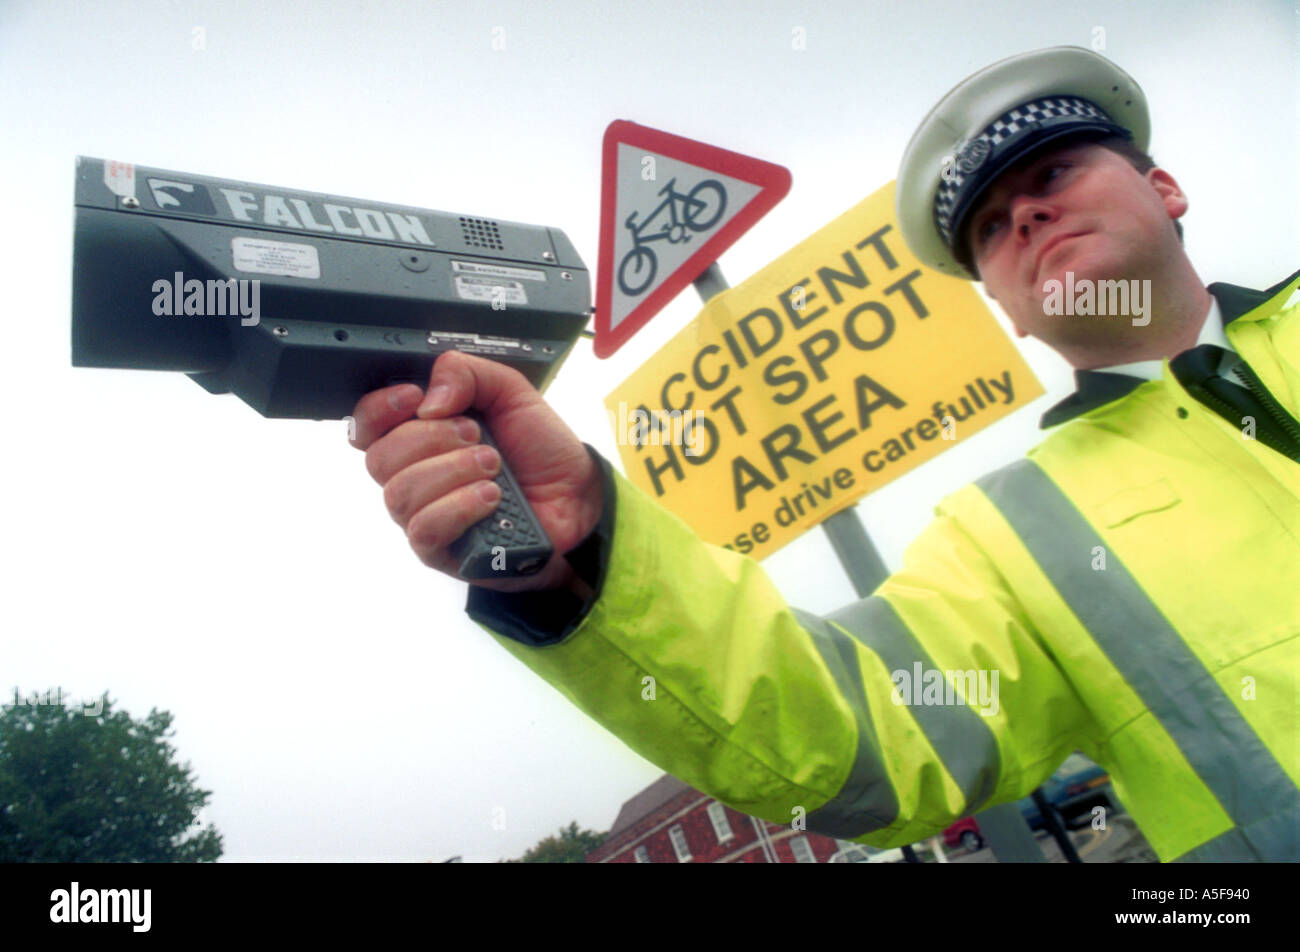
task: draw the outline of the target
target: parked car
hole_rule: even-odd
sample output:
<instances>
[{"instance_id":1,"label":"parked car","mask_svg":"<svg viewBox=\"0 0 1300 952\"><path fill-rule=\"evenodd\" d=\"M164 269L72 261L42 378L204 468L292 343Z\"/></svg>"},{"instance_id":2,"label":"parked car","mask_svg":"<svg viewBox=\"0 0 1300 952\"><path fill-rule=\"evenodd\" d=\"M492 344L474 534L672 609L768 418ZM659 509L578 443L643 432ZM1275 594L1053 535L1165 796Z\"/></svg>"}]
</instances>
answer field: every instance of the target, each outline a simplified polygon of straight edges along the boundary
<instances>
[{"instance_id":1,"label":"parked car","mask_svg":"<svg viewBox=\"0 0 1300 952\"><path fill-rule=\"evenodd\" d=\"M1076 752L1071 754L1041 787L1047 802L1060 812L1067 828L1078 828L1090 822L1092 807L1101 805L1111 812L1119 809L1119 802L1105 770L1080 753ZM985 839L974 817L965 817L944 830L944 843L952 848L959 844L972 851L982 848ZM1032 830L1037 831L1046 828L1045 820L1031 796L1017 801L1017 805Z\"/></svg>"},{"instance_id":2,"label":"parked car","mask_svg":"<svg viewBox=\"0 0 1300 952\"><path fill-rule=\"evenodd\" d=\"M978 824L973 817L966 817L953 824L944 831L944 845L952 849L960 845L972 853L984 847L984 840Z\"/></svg>"},{"instance_id":3,"label":"parked car","mask_svg":"<svg viewBox=\"0 0 1300 952\"><path fill-rule=\"evenodd\" d=\"M1114 811L1118 802L1106 770L1077 752L1070 755L1050 778L1041 785L1046 801L1059 812L1068 828L1075 828L1088 824L1094 806L1103 806L1110 812ZM1018 804L1032 830L1045 828L1045 822L1033 798L1023 798ZM1081 823L1070 822L1080 817L1084 817Z\"/></svg>"}]
</instances>

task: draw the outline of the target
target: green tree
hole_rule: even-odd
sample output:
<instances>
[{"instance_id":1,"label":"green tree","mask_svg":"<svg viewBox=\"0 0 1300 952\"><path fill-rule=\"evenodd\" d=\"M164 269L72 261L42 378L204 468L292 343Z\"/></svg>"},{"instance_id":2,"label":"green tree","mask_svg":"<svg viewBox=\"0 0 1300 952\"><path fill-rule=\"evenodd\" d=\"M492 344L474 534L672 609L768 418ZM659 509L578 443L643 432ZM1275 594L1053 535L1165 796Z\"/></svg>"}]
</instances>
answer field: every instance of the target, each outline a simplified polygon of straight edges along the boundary
<instances>
[{"instance_id":1,"label":"green tree","mask_svg":"<svg viewBox=\"0 0 1300 952\"><path fill-rule=\"evenodd\" d=\"M84 709L50 701L51 691L42 703L15 703L0 710L0 862L213 862L223 853L221 836L211 824L199 831L197 814L209 801L211 793L197 788L189 763L176 764L170 742L172 714L154 709L143 720L134 720L126 711L114 711L108 696Z\"/></svg>"},{"instance_id":2,"label":"green tree","mask_svg":"<svg viewBox=\"0 0 1300 952\"><path fill-rule=\"evenodd\" d=\"M560 828L558 836L548 836L526 852L523 857L506 862L536 863L583 863L586 855L604 842L609 834L580 829L574 820L567 828Z\"/></svg>"}]
</instances>

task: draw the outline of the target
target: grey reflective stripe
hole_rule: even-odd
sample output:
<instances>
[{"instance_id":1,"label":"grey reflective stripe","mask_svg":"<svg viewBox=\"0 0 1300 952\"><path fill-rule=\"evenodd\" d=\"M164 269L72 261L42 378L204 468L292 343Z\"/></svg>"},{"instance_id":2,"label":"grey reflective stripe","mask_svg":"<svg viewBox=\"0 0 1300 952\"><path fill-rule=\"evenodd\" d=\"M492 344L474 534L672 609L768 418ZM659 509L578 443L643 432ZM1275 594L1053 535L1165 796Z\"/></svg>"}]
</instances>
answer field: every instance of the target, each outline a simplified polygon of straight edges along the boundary
<instances>
[{"instance_id":1,"label":"grey reflective stripe","mask_svg":"<svg viewBox=\"0 0 1300 952\"><path fill-rule=\"evenodd\" d=\"M843 665L851 671L852 694L846 694L859 717L860 735L864 720L870 730L870 712L866 710L860 670L853 645L844 634L844 630L880 657L888 671L904 670L911 673L918 661L926 671L938 667L886 599L874 595L837 612L822 621L800 619L810 631L818 631L837 648ZM912 714L964 796L969 812L977 812L992 797L999 772L1000 759L995 737L985 718L970 706L960 703L952 705L909 705ZM826 806L837 811L855 801L842 795ZM893 819L898 813L897 799L890 786ZM884 824L876 824L850 834L857 837ZM871 728L872 750L878 751L878 742ZM809 828L814 830L813 819L821 810L809 815ZM861 825L861 821L848 817L844 821ZM872 769L884 771L883 765L875 764ZM824 658L829 653L818 644ZM834 670L831 660L826 663Z\"/></svg>"},{"instance_id":2,"label":"grey reflective stripe","mask_svg":"<svg viewBox=\"0 0 1300 952\"><path fill-rule=\"evenodd\" d=\"M834 679L842 697L849 703L855 718L858 742L850 773L839 793L824 805L810 812L806 817L808 830L835 838L852 839L892 824L898 816L898 801L883 761L881 748L867 709L860 667L851 642L844 634L811 614L794 610L797 619L808 632Z\"/></svg>"},{"instance_id":3,"label":"grey reflective stripe","mask_svg":"<svg viewBox=\"0 0 1300 952\"><path fill-rule=\"evenodd\" d=\"M1275 813L1251 826L1231 829L1174 860L1179 863L1202 862L1228 862L1246 859L1259 861L1300 858L1300 809L1293 808Z\"/></svg>"},{"instance_id":4,"label":"grey reflective stripe","mask_svg":"<svg viewBox=\"0 0 1300 952\"><path fill-rule=\"evenodd\" d=\"M1206 844L1217 859L1300 860L1296 836L1264 837L1258 832L1284 827L1300 813L1300 791L1225 693L1117 557L1059 487L1031 460L1023 460L981 478L976 483L1005 517L1062 598L1123 677L1178 746L1184 757L1238 828ZM1104 570L1091 569L1093 550L1099 545L1107 552Z\"/></svg>"},{"instance_id":5,"label":"grey reflective stripe","mask_svg":"<svg viewBox=\"0 0 1300 952\"><path fill-rule=\"evenodd\" d=\"M968 704L958 703L953 705L909 704L912 714L964 796L969 813L981 809L993 794L1000 771L1000 757L995 736L985 717ZM841 626L882 659L886 671L912 671L918 661L926 672L938 667L886 598L872 596L841 609L827 618L828 623ZM921 685L913 685L913 692L919 692Z\"/></svg>"}]
</instances>

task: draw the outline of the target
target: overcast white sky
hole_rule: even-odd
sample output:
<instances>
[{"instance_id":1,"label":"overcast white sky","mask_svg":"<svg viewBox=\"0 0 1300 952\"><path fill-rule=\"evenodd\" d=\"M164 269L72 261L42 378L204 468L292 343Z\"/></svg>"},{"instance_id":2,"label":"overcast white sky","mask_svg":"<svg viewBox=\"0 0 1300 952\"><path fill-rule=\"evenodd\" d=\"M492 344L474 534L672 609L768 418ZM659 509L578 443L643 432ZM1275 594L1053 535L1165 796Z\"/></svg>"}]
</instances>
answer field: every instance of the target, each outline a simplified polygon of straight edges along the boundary
<instances>
[{"instance_id":1,"label":"overcast white sky","mask_svg":"<svg viewBox=\"0 0 1300 952\"><path fill-rule=\"evenodd\" d=\"M19 3L0 4L0 123L9 144L0 159L7 190L2 261L6 341L5 565L0 620L0 692L61 685L80 697L107 690L137 717L155 705L175 713L176 745L214 795L207 816L225 835L226 860L492 860L516 855L566 823L607 830L622 802L662 773L571 707L463 616L464 587L420 565L338 422L266 421L233 397L212 397L184 376L71 368L69 325L74 156L85 154L167 169L559 227L596 268L601 134L612 119L628 119L783 164L794 174L791 194L720 261L735 284L888 181L918 120L951 85L993 60L1052 44L1088 45L1104 30L1105 53L1140 82L1153 110L1153 153L1191 196L1185 243L1203 278L1264 288L1296 268L1297 16L1293 2L1007 2L517 3ZM858 508L888 562L895 565L942 495L1020 454L1038 439L1037 415L1072 389L1067 366L1041 344L1019 342L1049 394L866 500ZM688 290L612 360L596 361L583 340L547 395L582 437L618 460L601 398L700 309ZM763 563L799 607L828 612L853 596L818 530ZM505 809L505 830L493 829L494 808Z\"/></svg>"}]
</instances>

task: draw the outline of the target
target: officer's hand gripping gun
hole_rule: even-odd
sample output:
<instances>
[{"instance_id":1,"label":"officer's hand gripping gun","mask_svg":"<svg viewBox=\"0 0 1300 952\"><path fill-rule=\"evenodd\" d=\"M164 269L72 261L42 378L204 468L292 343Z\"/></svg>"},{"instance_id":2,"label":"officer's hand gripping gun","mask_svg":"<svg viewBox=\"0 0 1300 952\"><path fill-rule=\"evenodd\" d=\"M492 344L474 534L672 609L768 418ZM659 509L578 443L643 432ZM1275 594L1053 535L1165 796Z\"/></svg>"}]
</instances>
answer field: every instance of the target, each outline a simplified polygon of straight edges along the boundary
<instances>
[{"instance_id":1,"label":"officer's hand gripping gun","mask_svg":"<svg viewBox=\"0 0 1300 952\"><path fill-rule=\"evenodd\" d=\"M76 172L72 336L73 366L182 371L211 393L233 393L266 418L344 419L367 392L407 381L425 389L438 354L454 349L494 359L520 370L540 390L550 382L590 317L589 274L567 237L556 229L185 174L79 157ZM495 513L472 528L451 547L467 580L528 575L546 565L553 547L504 461L500 473L501 502ZM482 441L494 446L486 425Z\"/></svg>"}]
</instances>

